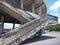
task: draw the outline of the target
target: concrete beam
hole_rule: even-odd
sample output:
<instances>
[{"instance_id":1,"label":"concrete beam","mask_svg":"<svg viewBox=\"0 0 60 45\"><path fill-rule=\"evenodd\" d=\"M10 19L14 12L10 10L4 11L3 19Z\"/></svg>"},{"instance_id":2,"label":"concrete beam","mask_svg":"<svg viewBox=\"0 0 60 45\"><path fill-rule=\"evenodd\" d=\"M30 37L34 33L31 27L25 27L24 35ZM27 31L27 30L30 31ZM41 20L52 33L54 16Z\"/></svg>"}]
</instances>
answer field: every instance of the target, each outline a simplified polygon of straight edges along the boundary
<instances>
[{"instance_id":1,"label":"concrete beam","mask_svg":"<svg viewBox=\"0 0 60 45\"><path fill-rule=\"evenodd\" d=\"M23 9L23 0L21 0L21 9Z\"/></svg>"}]
</instances>

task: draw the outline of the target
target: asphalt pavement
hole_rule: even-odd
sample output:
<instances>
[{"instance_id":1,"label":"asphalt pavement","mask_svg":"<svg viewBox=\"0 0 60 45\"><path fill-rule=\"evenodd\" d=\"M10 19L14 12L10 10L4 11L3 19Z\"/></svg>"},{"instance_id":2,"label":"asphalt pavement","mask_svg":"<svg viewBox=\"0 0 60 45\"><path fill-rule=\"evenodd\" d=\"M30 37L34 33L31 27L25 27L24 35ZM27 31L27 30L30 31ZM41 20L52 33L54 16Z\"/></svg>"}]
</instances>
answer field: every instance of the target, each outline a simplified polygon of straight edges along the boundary
<instances>
[{"instance_id":1,"label":"asphalt pavement","mask_svg":"<svg viewBox=\"0 0 60 45\"><path fill-rule=\"evenodd\" d=\"M43 33L41 38L35 38L37 37L33 38L32 37L24 41L21 45L60 45L60 32L48 32L44 34Z\"/></svg>"}]
</instances>

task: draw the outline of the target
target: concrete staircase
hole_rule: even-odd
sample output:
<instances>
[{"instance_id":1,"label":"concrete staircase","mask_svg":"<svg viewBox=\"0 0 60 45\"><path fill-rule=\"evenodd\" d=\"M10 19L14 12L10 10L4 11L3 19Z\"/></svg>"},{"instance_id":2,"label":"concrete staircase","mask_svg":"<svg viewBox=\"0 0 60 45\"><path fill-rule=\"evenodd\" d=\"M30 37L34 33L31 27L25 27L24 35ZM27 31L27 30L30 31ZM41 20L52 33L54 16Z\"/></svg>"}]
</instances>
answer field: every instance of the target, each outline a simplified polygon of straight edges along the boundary
<instances>
[{"instance_id":1,"label":"concrete staircase","mask_svg":"<svg viewBox=\"0 0 60 45\"><path fill-rule=\"evenodd\" d=\"M23 41L30 37L33 35L38 31L49 23L51 23L49 21L45 20L42 18L42 19L40 18L41 17L35 14L32 13L31 12L25 11L21 9L17 9L13 7L14 7L7 3L8 2L0 1L0 10L2 10L23 23L26 23L20 27L18 27L16 29L14 29L4 34L1 36L2 38L1 37L2 41L1 40L2 44L1 45L17 45L20 44ZM39 29L36 29L36 28L39 28ZM8 10L6 11L6 10ZM43 16L44 17L44 16Z\"/></svg>"},{"instance_id":2,"label":"concrete staircase","mask_svg":"<svg viewBox=\"0 0 60 45\"><path fill-rule=\"evenodd\" d=\"M40 29L46 26L50 23L54 22L56 21L51 20L47 20L43 21L45 20L36 19L23 25L22 26L15 29L7 33L2 35L3 42L1 42L5 45L16 45L20 44L20 43L33 35L38 31L40 31L35 28L39 28Z\"/></svg>"}]
</instances>

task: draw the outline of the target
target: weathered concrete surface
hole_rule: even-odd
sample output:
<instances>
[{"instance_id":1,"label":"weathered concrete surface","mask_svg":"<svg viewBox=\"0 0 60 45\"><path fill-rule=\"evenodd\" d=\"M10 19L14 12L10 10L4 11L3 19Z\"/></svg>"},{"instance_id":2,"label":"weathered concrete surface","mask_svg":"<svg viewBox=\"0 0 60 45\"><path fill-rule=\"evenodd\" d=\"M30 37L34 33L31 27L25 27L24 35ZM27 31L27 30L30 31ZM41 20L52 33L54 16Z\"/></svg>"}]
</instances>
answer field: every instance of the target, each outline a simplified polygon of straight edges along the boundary
<instances>
[{"instance_id":1,"label":"weathered concrete surface","mask_svg":"<svg viewBox=\"0 0 60 45\"><path fill-rule=\"evenodd\" d=\"M2 43L2 39L0 37L0 45L4 45Z\"/></svg>"},{"instance_id":2,"label":"weathered concrete surface","mask_svg":"<svg viewBox=\"0 0 60 45\"><path fill-rule=\"evenodd\" d=\"M60 32L49 32L45 34L44 33L42 37L38 39L39 38L30 38L25 41L23 45L60 45Z\"/></svg>"}]
</instances>

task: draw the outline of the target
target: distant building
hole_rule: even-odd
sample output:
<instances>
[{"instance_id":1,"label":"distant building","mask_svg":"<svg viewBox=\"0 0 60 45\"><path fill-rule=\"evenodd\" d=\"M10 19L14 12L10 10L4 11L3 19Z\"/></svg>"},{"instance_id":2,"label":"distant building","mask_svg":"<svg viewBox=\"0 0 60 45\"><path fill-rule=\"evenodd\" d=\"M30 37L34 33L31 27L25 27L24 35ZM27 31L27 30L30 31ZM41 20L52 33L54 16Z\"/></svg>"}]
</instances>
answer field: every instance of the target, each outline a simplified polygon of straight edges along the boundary
<instances>
[{"instance_id":1,"label":"distant building","mask_svg":"<svg viewBox=\"0 0 60 45\"><path fill-rule=\"evenodd\" d=\"M57 16L53 16L53 15L48 14L43 18L46 20L53 20L58 22L58 17Z\"/></svg>"}]
</instances>

